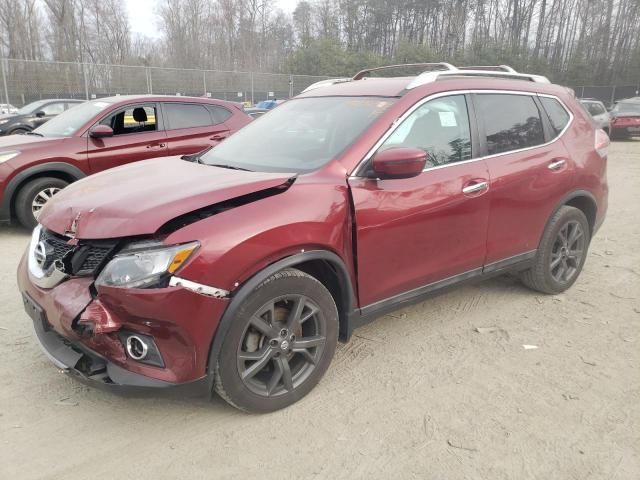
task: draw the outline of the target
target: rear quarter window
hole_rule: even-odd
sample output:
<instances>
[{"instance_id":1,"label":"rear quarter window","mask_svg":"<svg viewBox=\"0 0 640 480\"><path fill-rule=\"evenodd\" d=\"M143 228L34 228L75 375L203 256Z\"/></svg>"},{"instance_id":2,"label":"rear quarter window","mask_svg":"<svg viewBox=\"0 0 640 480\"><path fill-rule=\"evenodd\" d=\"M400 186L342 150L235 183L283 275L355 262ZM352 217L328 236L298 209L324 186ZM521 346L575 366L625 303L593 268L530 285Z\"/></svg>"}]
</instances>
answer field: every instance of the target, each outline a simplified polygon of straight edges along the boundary
<instances>
[{"instance_id":1,"label":"rear quarter window","mask_svg":"<svg viewBox=\"0 0 640 480\"><path fill-rule=\"evenodd\" d=\"M217 106L209 105L207 107L214 121L214 124L218 124L223 122L232 116L232 113L228 110L226 108Z\"/></svg>"},{"instance_id":2,"label":"rear quarter window","mask_svg":"<svg viewBox=\"0 0 640 480\"><path fill-rule=\"evenodd\" d=\"M547 115L553 130L556 138L561 133L570 121L570 115L561 103L557 99L548 97L539 97L540 100Z\"/></svg>"}]
</instances>

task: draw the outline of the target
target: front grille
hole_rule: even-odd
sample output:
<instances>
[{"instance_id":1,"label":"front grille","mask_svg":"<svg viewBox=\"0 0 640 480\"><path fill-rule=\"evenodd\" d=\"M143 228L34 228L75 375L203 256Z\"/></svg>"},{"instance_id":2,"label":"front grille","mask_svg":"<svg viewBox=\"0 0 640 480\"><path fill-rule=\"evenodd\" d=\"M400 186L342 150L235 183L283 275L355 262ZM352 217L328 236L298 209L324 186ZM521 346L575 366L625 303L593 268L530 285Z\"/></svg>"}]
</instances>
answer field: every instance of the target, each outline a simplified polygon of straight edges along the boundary
<instances>
[{"instance_id":1,"label":"front grille","mask_svg":"<svg viewBox=\"0 0 640 480\"><path fill-rule=\"evenodd\" d=\"M80 240L77 245L68 245L70 239L43 228L40 235L40 241L47 245L47 253L46 260L42 268L47 270L55 261L60 260L65 267L65 271L73 275L85 276L94 275L117 245L117 241L109 240L100 240L92 241Z\"/></svg>"}]
</instances>

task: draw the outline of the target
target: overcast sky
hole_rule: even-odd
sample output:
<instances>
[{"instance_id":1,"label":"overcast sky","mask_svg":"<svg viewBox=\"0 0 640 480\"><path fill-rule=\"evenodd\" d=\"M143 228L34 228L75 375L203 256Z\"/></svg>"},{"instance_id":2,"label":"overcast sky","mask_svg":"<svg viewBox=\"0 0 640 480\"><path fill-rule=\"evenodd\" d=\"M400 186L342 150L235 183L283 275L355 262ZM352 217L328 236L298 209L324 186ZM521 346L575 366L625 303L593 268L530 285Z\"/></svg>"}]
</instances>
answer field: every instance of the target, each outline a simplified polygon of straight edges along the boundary
<instances>
[{"instance_id":1,"label":"overcast sky","mask_svg":"<svg viewBox=\"0 0 640 480\"><path fill-rule=\"evenodd\" d=\"M129 21L131 29L134 34L140 34L151 37L159 37L156 25L157 18L155 13L156 7L160 2L160 0L124 0L129 14ZM299 0L277 0L274 2L287 13L292 13Z\"/></svg>"}]
</instances>

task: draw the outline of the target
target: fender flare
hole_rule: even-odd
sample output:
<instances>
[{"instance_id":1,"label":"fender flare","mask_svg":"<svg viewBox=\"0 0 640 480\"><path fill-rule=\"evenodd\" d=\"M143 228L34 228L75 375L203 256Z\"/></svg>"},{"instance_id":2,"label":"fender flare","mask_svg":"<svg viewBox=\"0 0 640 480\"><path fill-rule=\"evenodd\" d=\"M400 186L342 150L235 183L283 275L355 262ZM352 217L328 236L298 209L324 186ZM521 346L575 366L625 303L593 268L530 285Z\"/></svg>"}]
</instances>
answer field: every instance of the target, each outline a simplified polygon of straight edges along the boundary
<instances>
[{"instance_id":1,"label":"fender flare","mask_svg":"<svg viewBox=\"0 0 640 480\"><path fill-rule=\"evenodd\" d=\"M2 200L2 204L0 207L0 220L9 220L11 215L11 206L16 193L20 186L31 177L38 176L48 173L62 173L76 181L87 176L84 172L75 166L65 162L45 162L26 169L21 171L12 178L4 189Z\"/></svg>"},{"instance_id":2,"label":"fender flare","mask_svg":"<svg viewBox=\"0 0 640 480\"><path fill-rule=\"evenodd\" d=\"M584 197L588 198L592 203L597 213L598 205L594 195L590 192L586 190L575 190L567 194L561 198L552 211L547 220L544 228L540 235L537 249L547 228L550 221L560 208L575 198ZM595 225L593 225L592 228L591 237L594 233Z\"/></svg>"},{"instance_id":3,"label":"fender flare","mask_svg":"<svg viewBox=\"0 0 640 480\"><path fill-rule=\"evenodd\" d=\"M342 259L334 253L324 250L311 250L284 258L269 265L265 268L258 272L238 288L231 297L230 302L224 312L214 335L209 352L208 365L213 365L219 354L224 340L239 308L245 299L265 280L275 273L286 268L295 266L311 260L323 260L328 262L336 269L341 281L340 288L348 311L343 313L340 327L341 333L351 333L350 322L351 314L356 307L354 290L348 270ZM208 374L213 388L213 372L209 370Z\"/></svg>"}]
</instances>

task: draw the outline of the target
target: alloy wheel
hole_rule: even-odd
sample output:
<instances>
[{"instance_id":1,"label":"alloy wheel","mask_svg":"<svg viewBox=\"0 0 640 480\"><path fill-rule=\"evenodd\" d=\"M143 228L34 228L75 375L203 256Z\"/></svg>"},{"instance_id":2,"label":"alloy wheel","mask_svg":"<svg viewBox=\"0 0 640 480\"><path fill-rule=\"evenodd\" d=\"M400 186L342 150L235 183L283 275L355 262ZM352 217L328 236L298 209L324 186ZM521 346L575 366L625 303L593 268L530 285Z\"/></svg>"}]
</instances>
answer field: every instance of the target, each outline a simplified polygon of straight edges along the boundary
<instances>
[{"instance_id":1,"label":"alloy wheel","mask_svg":"<svg viewBox=\"0 0 640 480\"><path fill-rule=\"evenodd\" d=\"M311 375L320 359L326 342L326 320L320 308L309 298L303 295L292 294L276 298L268 302L253 314L243 335L237 353L237 368L243 383L254 393L264 397L272 397L287 394L297 388Z\"/></svg>"},{"instance_id":2,"label":"alloy wheel","mask_svg":"<svg viewBox=\"0 0 640 480\"><path fill-rule=\"evenodd\" d=\"M35 195L32 202L32 211L34 218L38 218L40 213L42 209L51 198L62 189L55 187L49 187L42 190Z\"/></svg>"},{"instance_id":3,"label":"alloy wheel","mask_svg":"<svg viewBox=\"0 0 640 480\"><path fill-rule=\"evenodd\" d=\"M582 227L580 223L576 221L569 221L560 229L553 243L550 258L550 262L549 266L551 275L556 282L563 284L571 281L578 271L582 262L586 248L586 238Z\"/></svg>"}]
</instances>

